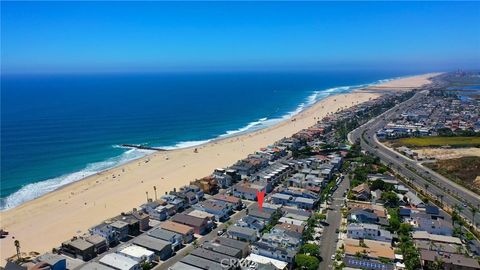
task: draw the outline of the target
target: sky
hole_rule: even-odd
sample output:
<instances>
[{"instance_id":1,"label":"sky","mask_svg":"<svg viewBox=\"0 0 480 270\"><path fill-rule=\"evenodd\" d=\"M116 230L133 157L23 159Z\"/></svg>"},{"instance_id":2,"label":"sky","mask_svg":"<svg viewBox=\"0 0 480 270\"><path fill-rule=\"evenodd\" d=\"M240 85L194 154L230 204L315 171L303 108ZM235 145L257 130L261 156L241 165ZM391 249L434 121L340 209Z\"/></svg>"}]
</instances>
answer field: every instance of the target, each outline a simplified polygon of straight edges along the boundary
<instances>
[{"instance_id":1,"label":"sky","mask_svg":"<svg viewBox=\"0 0 480 270\"><path fill-rule=\"evenodd\" d=\"M434 70L472 69L480 67L480 3L476 2L114 2L9 2L1 1L1 73L43 73L81 72L217 70L336 69L417 69Z\"/></svg>"}]
</instances>

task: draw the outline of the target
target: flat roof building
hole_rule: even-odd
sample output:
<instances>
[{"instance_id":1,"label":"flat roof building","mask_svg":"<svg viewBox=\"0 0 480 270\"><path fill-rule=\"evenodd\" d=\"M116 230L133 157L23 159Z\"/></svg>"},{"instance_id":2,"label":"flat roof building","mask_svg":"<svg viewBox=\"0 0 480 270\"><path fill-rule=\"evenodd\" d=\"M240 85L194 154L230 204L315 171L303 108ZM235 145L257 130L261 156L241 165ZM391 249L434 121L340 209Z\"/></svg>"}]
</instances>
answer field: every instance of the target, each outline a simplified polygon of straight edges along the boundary
<instances>
[{"instance_id":1,"label":"flat roof building","mask_svg":"<svg viewBox=\"0 0 480 270\"><path fill-rule=\"evenodd\" d=\"M110 253L102 257L99 261L100 263L109 267L119 270L140 270L140 266L138 262L132 259L120 254L116 253Z\"/></svg>"}]
</instances>

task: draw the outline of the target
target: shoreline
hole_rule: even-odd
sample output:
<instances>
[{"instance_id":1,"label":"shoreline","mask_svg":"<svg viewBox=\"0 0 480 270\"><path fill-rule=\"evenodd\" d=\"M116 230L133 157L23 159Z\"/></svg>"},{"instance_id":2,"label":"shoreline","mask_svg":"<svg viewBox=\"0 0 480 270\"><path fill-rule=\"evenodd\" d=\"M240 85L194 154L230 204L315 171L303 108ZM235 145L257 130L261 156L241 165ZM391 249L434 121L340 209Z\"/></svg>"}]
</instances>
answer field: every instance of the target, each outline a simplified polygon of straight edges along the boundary
<instances>
[{"instance_id":1,"label":"shoreline","mask_svg":"<svg viewBox=\"0 0 480 270\"><path fill-rule=\"evenodd\" d=\"M9 210L14 209L30 201L43 197L49 193L54 192L77 182L82 181L88 178L116 168L146 157L158 152L165 152L183 149L194 149L206 144L240 136L272 127L279 124L284 121L288 121L325 99L332 96L352 93L358 90L368 88L374 88L378 85L382 85L389 82L413 76L400 76L386 79L382 79L369 83L355 85L339 86L329 88L322 90L314 90L297 105L296 109L291 111L286 112L282 115L274 118L262 118L258 120L254 120L235 130L229 130L215 137L207 139L201 139L193 141L182 141L166 146L144 146L140 144L136 145L124 144L120 144L115 147L127 149L126 151L117 156L110 157L106 160L93 163L89 163L81 170L30 183L3 198L2 204L12 196L22 196L17 194L27 188L33 188L37 185L60 178L67 178L72 175L79 173L86 169L89 165L103 162L120 157L125 154L130 150L144 152L137 157L128 160L124 162L119 162L111 167L105 168L93 173L71 181L65 184L61 184L57 187L45 192L32 198L28 198L21 201L13 202L13 206L7 206L1 205L0 213ZM343 88L349 88L349 92L334 92ZM190 146L177 146L185 143L190 143ZM326 95L319 98L317 95L322 93ZM252 128L256 125L264 125L257 128ZM271 121L270 125L263 123ZM252 123L257 123L249 128Z\"/></svg>"},{"instance_id":2,"label":"shoreline","mask_svg":"<svg viewBox=\"0 0 480 270\"><path fill-rule=\"evenodd\" d=\"M265 128L222 138L214 139L204 144L162 152L155 152L63 186L53 191L15 207L0 212L1 227L11 233L8 237L1 240L1 257L4 259L14 254L13 236L22 243L23 252L35 251L44 252L73 236L84 233L92 226L110 217L139 205L146 200L145 190L151 192L149 198L153 197L153 185L158 186L160 197L164 192L187 184L194 179L206 176L216 167L225 167L263 147L311 125L328 114L383 95L384 91L373 90L368 87L345 93L339 93L325 97L291 117ZM402 78L377 85L386 88L392 88L401 91L405 86L413 88L429 83L428 78L438 74L429 74ZM194 147L198 149L198 153L193 152ZM52 231L57 232L53 236Z\"/></svg>"},{"instance_id":3,"label":"shoreline","mask_svg":"<svg viewBox=\"0 0 480 270\"><path fill-rule=\"evenodd\" d=\"M297 105L296 109L286 112L282 115L270 119L265 117L258 120L254 120L235 130L229 130L215 137L207 139L201 139L193 141L181 141L165 146L145 146L141 144L136 145L124 144L113 146L126 149L128 149L119 155L111 157L105 160L91 163L87 163L83 169L39 181L33 182L19 188L19 189L2 199L2 204L0 209L0 213L12 209L14 209L30 201L43 197L49 193L54 192L79 181L82 181L88 178L146 157L157 152L165 152L183 149L192 149L197 148L205 144L211 143L225 139L233 138L272 127L279 124L284 121L288 121L303 112L307 110L319 102L329 97L337 95L352 93L360 89L371 88L393 81L414 76L406 75L408 76L401 76L385 79L380 79L370 83L342 86L337 86L321 90L314 90ZM27 197L21 193L27 190L34 189L43 183L51 181L63 181L60 179L66 179L87 169L89 165L105 162L113 159L120 158L130 150L139 151L138 156L116 164L110 167L104 168L92 173L87 172L87 176L82 175L81 177L70 181L64 184L58 183L53 183L52 185L59 184L47 191L43 190L40 194ZM340 92L345 88L349 89L348 92ZM188 146L178 146L183 144L192 144ZM13 201L7 201L13 198ZM255 128L256 125L261 127ZM323 95L320 97L316 95ZM334 91L341 90L338 92Z\"/></svg>"}]
</instances>

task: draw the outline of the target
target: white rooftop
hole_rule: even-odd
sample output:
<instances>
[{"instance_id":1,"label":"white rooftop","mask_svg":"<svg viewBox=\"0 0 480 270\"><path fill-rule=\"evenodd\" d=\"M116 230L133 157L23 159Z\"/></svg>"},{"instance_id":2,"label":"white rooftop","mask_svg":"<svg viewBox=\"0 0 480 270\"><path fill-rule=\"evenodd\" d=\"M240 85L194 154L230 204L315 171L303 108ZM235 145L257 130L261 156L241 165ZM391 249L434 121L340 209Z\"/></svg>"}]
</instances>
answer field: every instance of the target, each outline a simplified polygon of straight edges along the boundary
<instances>
[{"instance_id":1,"label":"white rooftop","mask_svg":"<svg viewBox=\"0 0 480 270\"><path fill-rule=\"evenodd\" d=\"M151 251L143 247L142 247L135 245L132 244L124 248L119 249L119 253L126 255L133 258L138 258L138 260L142 260L143 258L148 257L146 258L153 256L154 252Z\"/></svg>"},{"instance_id":2,"label":"white rooftop","mask_svg":"<svg viewBox=\"0 0 480 270\"><path fill-rule=\"evenodd\" d=\"M110 266L116 269L123 270L129 270L135 267L139 263L134 260L123 255L116 253L111 253L102 257L99 261L101 263L105 265Z\"/></svg>"},{"instance_id":3,"label":"white rooftop","mask_svg":"<svg viewBox=\"0 0 480 270\"><path fill-rule=\"evenodd\" d=\"M270 264L270 263L278 269L281 270L285 269L288 264L289 263L285 262L267 257L256 254L251 253L246 259L247 261L251 261L255 262L259 264Z\"/></svg>"}]
</instances>

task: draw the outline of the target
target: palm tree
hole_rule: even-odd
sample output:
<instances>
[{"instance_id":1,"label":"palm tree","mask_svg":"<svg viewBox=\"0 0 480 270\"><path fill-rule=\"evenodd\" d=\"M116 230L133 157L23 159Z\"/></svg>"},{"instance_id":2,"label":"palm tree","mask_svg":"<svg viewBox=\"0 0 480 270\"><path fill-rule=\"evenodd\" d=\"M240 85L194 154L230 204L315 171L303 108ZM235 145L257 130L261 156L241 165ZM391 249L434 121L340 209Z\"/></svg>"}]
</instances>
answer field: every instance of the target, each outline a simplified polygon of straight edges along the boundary
<instances>
[{"instance_id":1,"label":"palm tree","mask_svg":"<svg viewBox=\"0 0 480 270\"><path fill-rule=\"evenodd\" d=\"M476 227L475 216L478 211L478 209L470 205L470 207L469 207L472 214L472 221L474 222L472 222L474 227Z\"/></svg>"},{"instance_id":2,"label":"palm tree","mask_svg":"<svg viewBox=\"0 0 480 270\"><path fill-rule=\"evenodd\" d=\"M442 207L443 207L443 199L444 195L442 194L438 194L438 196L440 199Z\"/></svg>"},{"instance_id":3,"label":"palm tree","mask_svg":"<svg viewBox=\"0 0 480 270\"><path fill-rule=\"evenodd\" d=\"M156 186L153 186L154 191L155 195L155 200L157 201L158 200L157 197L157 190Z\"/></svg>"},{"instance_id":4,"label":"palm tree","mask_svg":"<svg viewBox=\"0 0 480 270\"><path fill-rule=\"evenodd\" d=\"M14 244L16 248L17 258L20 262L21 257L20 256L20 242L17 240L15 240L14 243Z\"/></svg>"},{"instance_id":5,"label":"palm tree","mask_svg":"<svg viewBox=\"0 0 480 270\"><path fill-rule=\"evenodd\" d=\"M429 194L428 193L429 184L427 183L424 184L425 188L425 194Z\"/></svg>"}]
</instances>

